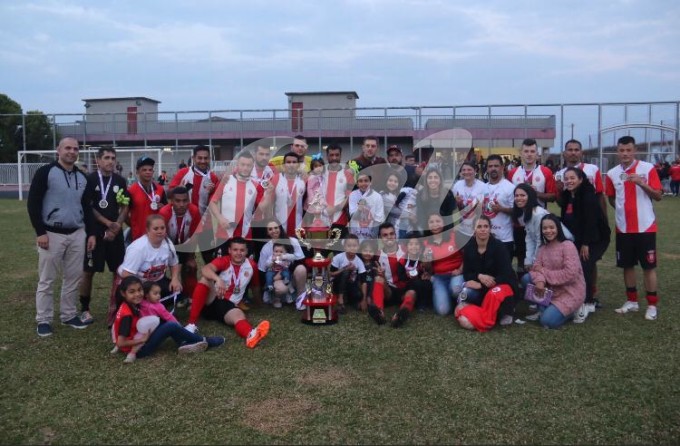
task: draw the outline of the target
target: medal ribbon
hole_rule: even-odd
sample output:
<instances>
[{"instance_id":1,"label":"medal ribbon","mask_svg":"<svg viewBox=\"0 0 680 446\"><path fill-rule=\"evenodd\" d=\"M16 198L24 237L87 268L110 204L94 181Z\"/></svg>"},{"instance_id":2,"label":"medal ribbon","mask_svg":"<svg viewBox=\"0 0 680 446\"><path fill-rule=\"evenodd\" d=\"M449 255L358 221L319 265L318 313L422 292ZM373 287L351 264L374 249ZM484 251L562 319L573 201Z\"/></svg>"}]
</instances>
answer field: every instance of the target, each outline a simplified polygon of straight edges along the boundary
<instances>
[{"instance_id":1,"label":"medal ribbon","mask_svg":"<svg viewBox=\"0 0 680 446\"><path fill-rule=\"evenodd\" d=\"M106 198L108 194L110 187L112 183L113 176L109 177L109 181L106 187L107 188L104 188L103 177L100 171L98 171L98 174L100 186L100 191L102 196L102 200L106 201Z\"/></svg>"}]
</instances>

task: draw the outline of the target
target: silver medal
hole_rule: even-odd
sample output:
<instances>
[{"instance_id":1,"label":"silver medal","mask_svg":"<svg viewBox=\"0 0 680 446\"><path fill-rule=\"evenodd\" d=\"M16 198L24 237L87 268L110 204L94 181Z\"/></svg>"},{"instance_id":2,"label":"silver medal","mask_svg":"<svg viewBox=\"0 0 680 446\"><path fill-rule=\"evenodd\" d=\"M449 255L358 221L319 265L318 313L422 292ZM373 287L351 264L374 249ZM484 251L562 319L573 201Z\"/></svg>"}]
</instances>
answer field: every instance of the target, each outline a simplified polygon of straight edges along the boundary
<instances>
[{"instance_id":1,"label":"silver medal","mask_svg":"<svg viewBox=\"0 0 680 446\"><path fill-rule=\"evenodd\" d=\"M622 181L626 181L628 178L628 174L624 172L622 174L621 172L620 178Z\"/></svg>"},{"instance_id":2,"label":"silver medal","mask_svg":"<svg viewBox=\"0 0 680 446\"><path fill-rule=\"evenodd\" d=\"M418 274L417 270L415 269L409 271L409 276L412 277L416 277Z\"/></svg>"},{"instance_id":3,"label":"silver medal","mask_svg":"<svg viewBox=\"0 0 680 446\"><path fill-rule=\"evenodd\" d=\"M108 201L105 199L101 199L98 204L101 209L106 209L108 206Z\"/></svg>"},{"instance_id":4,"label":"silver medal","mask_svg":"<svg viewBox=\"0 0 680 446\"><path fill-rule=\"evenodd\" d=\"M150 208L155 211L158 210L158 206L159 207L157 202L153 202L150 204Z\"/></svg>"},{"instance_id":5,"label":"silver medal","mask_svg":"<svg viewBox=\"0 0 680 446\"><path fill-rule=\"evenodd\" d=\"M235 286L233 290L233 294L239 294L240 292L240 288L239 286Z\"/></svg>"}]
</instances>

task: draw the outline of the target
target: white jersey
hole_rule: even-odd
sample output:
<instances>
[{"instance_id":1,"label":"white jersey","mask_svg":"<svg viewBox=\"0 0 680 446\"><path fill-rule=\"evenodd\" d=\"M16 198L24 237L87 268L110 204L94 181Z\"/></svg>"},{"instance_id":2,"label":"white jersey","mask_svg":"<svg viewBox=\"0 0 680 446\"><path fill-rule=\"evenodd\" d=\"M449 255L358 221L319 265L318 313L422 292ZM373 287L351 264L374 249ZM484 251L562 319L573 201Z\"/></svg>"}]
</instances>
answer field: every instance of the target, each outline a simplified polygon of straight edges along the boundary
<instances>
[{"instance_id":1,"label":"white jersey","mask_svg":"<svg viewBox=\"0 0 680 446\"><path fill-rule=\"evenodd\" d=\"M495 238L502 242L513 242L513 224L511 215L503 212L496 213L492 211L491 205L497 204L505 208L513 208L514 200L514 190L515 186L510 182L503 178L497 184L486 183L486 190L484 196L484 203L483 212L491 221L491 231Z\"/></svg>"},{"instance_id":2,"label":"white jersey","mask_svg":"<svg viewBox=\"0 0 680 446\"><path fill-rule=\"evenodd\" d=\"M381 250L378 256L378 261L380 265L384 270L385 278L386 283L391 287L399 287L398 266L405 256L405 254L399 245L396 252L389 254Z\"/></svg>"},{"instance_id":3,"label":"white jersey","mask_svg":"<svg viewBox=\"0 0 680 446\"><path fill-rule=\"evenodd\" d=\"M603 188L602 177L599 169L596 165L582 162L573 167L580 169L583 171L588 179L595 189L596 193L603 193ZM564 167L555 173L555 180L563 182L564 174L568 167Z\"/></svg>"},{"instance_id":4,"label":"white jersey","mask_svg":"<svg viewBox=\"0 0 680 446\"><path fill-rule=\"evenodd\" d=\"M641 176L651 188L658 191L662 190L662 185L653 164L642 161L635 161L629 168L624 170L622 166L618 165L608 171L606 175L606 196L615 197L615 208L616 230L621 233L633 233L656 232L657 226L652 201L644 190L631 181L627 181L627 176L633 174Z\"/></svg>"},{"instance_id":5,"label":"white jersey","mask_svg":"<svg viewBox=\"0 0 680 446\"><path fill-rule=\"evenodd\" d=\"M234 265L229 262L226 268L221 271L218 275L223 281L227 287L227 291L223 297L238 306L246 291L247 287L252 279L255 272L254 266L254 262L248 258L244 263L238 266Z\"/></svg>"},{"instance_id":6,"label":"white jersey","mask_svg":"<svg viewBox=\"0 0 680 446\"><path fill-rule=\"evenodd\" d=\"M346 201L348 195L347 192L354 183L354 179L352 171L348 169L342 169L339 171L333 171L325 170L324 175L326 188L325 197L329 205L338 206ZM333 215L329 217L332 223L347 224L342 210L338 210Z\"/></svg>"},{"instance_id":7,"label":"white jersey","mask_svg":"<svg viewBox=\"0 0 680 446\"><path fill-rule=\"evenodd\" d=\"M230 238L236 235L237 236L249 237L249 233L253 216L258 199L259 187L254 181L248 180L244 182L240 182L234 175L230 175L228 179L224 182L221 197L221 213L228 221L236 224L228 228L225 238ZM242 222L239 233L234 234L239 222ZM218 231L219 236L225 235Z\"/></svg>"},{"instance_id":8,"label":"white jersey","mask_svg":"<svg viewBox=\"0 0 680 446\"><path fill-rule=\"evenodd\" d=\"M303 198L306 188L305 182L297 175L294 179L290 179L283 175L278 175L272 180L275 187L275 199L274 212L275 216L284 228L288 235L294 234L295 229L301 227L303 215Z\"/></svg>"},{"instance_id":9,"label":"white jersey","mask_svg":"<svg viewBox=\"0 0 680 446\"><path fill-rule=\"evenodd\" d=\"M345 267L352 263L355 267L358 274L362 274L366 272L365 266L362 260L361 260L357 254L352 260L348 259L346 252L342 252L334 255L332 260L331 265L337 269L340 269Z\"/></svg>"},{"instance_id":10,"label":"white jersey","mask_svg":"<svg viewBox=\"0 0 680 446\"><path fill-rule=\"evenodd\" d=\"M475 212L476 208L482 204L486 190L485 183L479 180L474 179L472 186L467 186L465 180L458 180L454 185L452 189L453 194L458 203L458 198L462 199L463 209L467 210L462 216L462 220L458 226L458 231L464 235L472 236L474 232Z\"/></svg>"},{"instance_id":11,"label":"white jersey","mask_svg":"<svg viewBox=\"0 0 680 446\"><path fill-rule=\"evenodd\" d=\"M178 264L178 258L173 244L167 239L162 242L159 248L154 248L149 241L146 234L130 244L126 250L124 261L118 269L118 274L121 275L125 271L137 277L144 282L156 282L165 276L165 272L167 268Z\"/></svg>"},{"instance_id":12,"label":"white jersey","mask_svg":"<svg viewBox=\"0 0 680 446\"><path fill-rule=\"evenodd\" d=\"M548 168L537 164L532 170L526 170L523 165L513 169L508 173L508 180L516 186L521 183L525 183L531 185L538 193L556 193L556 189L554 177L552 171ZM539 199L538 201L541 206L545 207L546 203Z\"/></svg>"},{"instance_id":13,"label":"white jersey","mask_svg":"<svg viewBox=\"0 0 680 446\"><path fill-rule=\"evenodd\" d=\"M380 194L369 188L364 194L359 189L352 191L349 197L349 205L350 221L349 228L350 232L355 234L362 240L373 237L377 234L377 227L384 222L384 210L382 198ZM360 212L359 205L361 200L365 200L365 206Z\"/></svg>"}]
</instances>

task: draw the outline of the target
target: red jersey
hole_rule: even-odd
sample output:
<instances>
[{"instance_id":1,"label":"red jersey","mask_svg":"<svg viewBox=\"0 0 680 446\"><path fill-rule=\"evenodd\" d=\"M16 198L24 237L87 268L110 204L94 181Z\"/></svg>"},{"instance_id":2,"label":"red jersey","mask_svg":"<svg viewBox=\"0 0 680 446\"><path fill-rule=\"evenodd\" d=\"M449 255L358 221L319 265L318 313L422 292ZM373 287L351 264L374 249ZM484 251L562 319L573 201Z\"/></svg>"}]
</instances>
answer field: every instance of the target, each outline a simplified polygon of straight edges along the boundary
<instances>
[{"instance_id":1,"label":"red jersey","mask_svg":"<svg viewBox=\"0 0 680 446\"><path fill-rule=\"evenodd\" d=\"M182 185L186 187L191 185L189 196L190 202L198 207L201 216L206 212L209 201L212 197L219 182L219 178L214 172L210 171L204 173L199 170L192 167L186 167L179 170L172 179L169 186L170 190ZM205 187L206 183L212 183L214 186L211 192ZM205 181L209 177L209 182Z\"/></svg>"},{"instance_id":2,"label":"red jersey","mask_svg":"<svg viewBox=\"0 0 680 446\"><path fill-rule=\"evenodd\" d=\"M121 322L126 318L130 318L130 332L125 339L132 340L137 332L137 322L139 318L132 310L127 302L123 302L120 306L117 311L112 329L112 335L114 343L117 343L119 335ZM125 353L129 353L132 349L131 345L126 347L120 347L119 350Z\"/></svg>"},{"instance_id":3,"label":"red jersey","mask_svg":"<svg viewBox=\"0 0 680 446\"><path fill-rule=\"evenodd\" d=\"M454 269L460 268L463 262L463 252L456 247L454 240L444 240L439 244L434 243L431 239L426 239L423 243L425 250L429 248L432 252L432 264L433 274L451 274Z\"/></svg>"},{"instance_id":4,"label":"red jersey","mask_svg":"<svg viewBox=\"0 0 680 446\"><path fill-rule=\"evenodd\" d=\"M672 181L680 181L680 165L672 165L669 172Z\"/></svg>"},{"instance_id":5,"label":"red jersey","mask_svg":"<svg viewBox=\"0 0 680 446\"><path fill-rule=\"evenodd\" d=\"M128 193L130 194L129 215L129 220L133 241L142 236L146 233L146 220L149 215L157 214L163 205L167 203L164 188L158 184L152 182L150 191L145 191L140 182L138 181L128 188Z\"/></svg>"}]
</instances>

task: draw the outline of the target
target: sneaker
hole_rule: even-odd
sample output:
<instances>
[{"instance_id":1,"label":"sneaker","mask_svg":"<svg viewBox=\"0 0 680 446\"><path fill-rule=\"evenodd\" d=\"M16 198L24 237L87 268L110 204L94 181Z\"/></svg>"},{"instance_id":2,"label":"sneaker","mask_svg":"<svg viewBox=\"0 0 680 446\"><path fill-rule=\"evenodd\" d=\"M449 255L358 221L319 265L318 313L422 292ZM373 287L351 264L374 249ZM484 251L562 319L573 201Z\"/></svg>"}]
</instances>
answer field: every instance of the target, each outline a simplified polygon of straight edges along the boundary
<instances>
[{"instance_id":1,"label":"sneaker","mask_svg":"<svg viewBox=\"0 0 680 446\"><path fill-rule=\"evenodd\" d=\"M66 321L61 322L63 325L67 325L73 328L78 329L84 329L88 327L88 324L84 323L78 316L74 316L74 317Z\"/></svg>"},{"instance_id":2,"label":"sneaker","mask_svg":"<svg viewBox=\"0 0 680 446\"><path fill-rule=\"evenodd\" d=\"M263 294L263 303L267 304L271 304L271 295L269 291L265 291Z\"/></svg>"},{"instance_id":3,"label":"sneaker","mask_svg":"<svg viewBox=\"0 0 680 446\"><path fill-rule=\"evenodd\" d=\"M178 354L185 354L192 353L201 352L205 351L208 347L208 342L204 340L205 341L200 341L195 343L189 344L184 344L178 348Z\"/></svg>"},{"instance_id":4,"label":"sneaker","mask_svg":"<svg viewBox=\"0 0 680 446\"><path fill-rule=\"evenodd\" d=\"M589 314L591 313L595 313L597 308L597 306L595 302L590 302L592 303L587 303L585 304L588 312Z\"/></svg>"},{"instance_id":5,"label":"sneaker","mask_svg":"<svg viewBox=\"0 0 680 446\"><path fill-rule=\"evenodd\" d=\"M630 312L636 312L640 309L639 308L638 302L631 301L627 301L619 308L614 310L616 313L623 314Z\"/></svg>"},{"instance_id":6,"label":"sneaker","mask_svg":"<svg viewBox=\"0 0 680 446\"><path fill-rule=\"evenodd\" d=\"M540 312L536 312L532 314L526 316L525 319L529 321L538 321L540 318L541 314Z\"/></svg>"},{"instance_id":7,"label":"sneaker","mask_svg":"<svg viewBox=\"0 0 680 446\"><path fill-rule=\"evenodd\" d=\"M295 300L294 294L289 292L286 296L285 301L286 304L291 304L296 301Z\"/></svg>"},{"instance_id":8,"label":"sneaker","mask_svg":"<svg viewBox=\"0 0 680 446\"><path fill-rule=\"evenodd\" d=\"M275 297L273 300L272 306L277 309L279 309L283 306L280 298L279 297Z\"/></svg>"},{"instance_id":9,"label":"sneaker","mask_svg":"<svg viewBox=\"0 0 680 446\"><path fill-rule=\"evenodd\" d=\"M530 304L529 307L529 309L534 311L538 309L538 305L536 304Z\"/></svg>"},{"instance_id":10,"label":"sneaker","mask_svg":"<svg viewBox=\"0 0 680 446\"><path fill-rule=\"evenodd\" d=\"M110 352L110 354L114 355L118 353L119 352L119 348L116 346L114 346Z\"/></svg>"},{"instance_id":11,"label":"sneaker","mask_svg":"<svg viewBox=\"0 0 680 446\"><path fill-rule=\"evenodd\" d=\"M208 344L208 348L213 348L218 347L224 344L226 340L223 336L207 336L209 337L204 337L204 339L207 343Z\"/></svg>"},{"instance_id":12,"label":"sneaker","mask_svg":"<svg viewBox=\"0 0 680 446\"><path fill-rule=\"evenodd\" d=\"M658 311L657 312L657 307L653 305L649 305L646 310L645 319L648 320L652 321L657 319Z\"/></svg>"},{"instance_id":13,"label":"sneaker","mask_svg":"<svg viewBox=\"0 0 680 446\"><path fill-rule=\"evenodd\" d=\"M504 315L500 320L499 325L502 326L508 326L513 324L514 319L512 315Z\"/></svg>"},{"instance_id":14,"label":"sneaker","mask_svg":"<svg viewBox=\"0 0 680 446\"><path fill-rule=\"evenodd\" d=\"M295 300L295 305L297 310L301 311L306 309L306 305L304 303L306 296L306 292L302 292Z\"/></svg>"},{"instance_id":15,"label":"sneaker","mask_svg":"<svg viewBox=\"0 0 680 446\"><path fill-rule=\"evenodd\" d=\"M384 315L384 312L376 306L372 304L367 306L367 308L369 316L379 325L382 325L386 323L386 319Z\"/></svg>"},{"instance_id":16,"label":"sneaker","mask_svg":"<svg viewBox=\"0 0 680 446\"><path fill-rule=\"evenodd\" d=\"M51 326L49 323L39 323L37 326L37 333L39 337L47 337L52 335L53 333Z\"/></svg>"},{"instance_id":17,"label":"sneaker","mask_svg":"<svg viewBox=\"0 0 680 446\"><path fill-rule=\"evenodd\" d=\"M89 311L83 311L80 316L80 319L84 324L89 325L93 323L94 319L92 315Z\"/></svg>"},{"instance_id":18,"label":"sneaker","mask_svg":"<svg viewBox=\"0 0 680 446\"><path fill-rule=\"evenodd\" d=\"M395 314L392 319L391 322L391 326L394 328L398 328L400 327L406 322L410 315L410 311L406 308L400 308Z\"/></svg>"},{"instance_id":19,"label":"sneaker","mask_svg":"<svg viewBox=\"0 0 680 446\"><path fill-rule=\"evenodd\" d=\"M579 308L574 315L573 322L577 324L584 323L587 318L589 313L588 308L588 304L583 303Z\"/></svg>"},{"instance_id":20,"label":"sneaker","mask_svg":"<svg viewBox=\"0 0 680 446\"><path fill-rule=\"evenodd\" d=\"M126 356L126 357L123 362L125 364L129 364L133 363L136 359L136 354L134 353L128 353Z\"/></svg>"},{"instance_id":21,"label":"sneaker","mask_svg":"<svg viewBox=\"0 0 680 446\"><path fill-rule=\"evenodd\" d=\"M198 332L198 328L195 324L191 323L189 323L183 328L188 331L195 334L196 333Z\"/></svg>"},{"instance_id":22,"label":"sneaker","mask_svg":"<svg viewBox=\"0 0 680 446\"><path fill-rule=\"evenodd\" d=\"M267 320L263 321L256 327L250 332L246 340L246 346L251 349L256 347L259 342L268 334L270 328L270 324Z\"/></svg>"}]
</instances>

